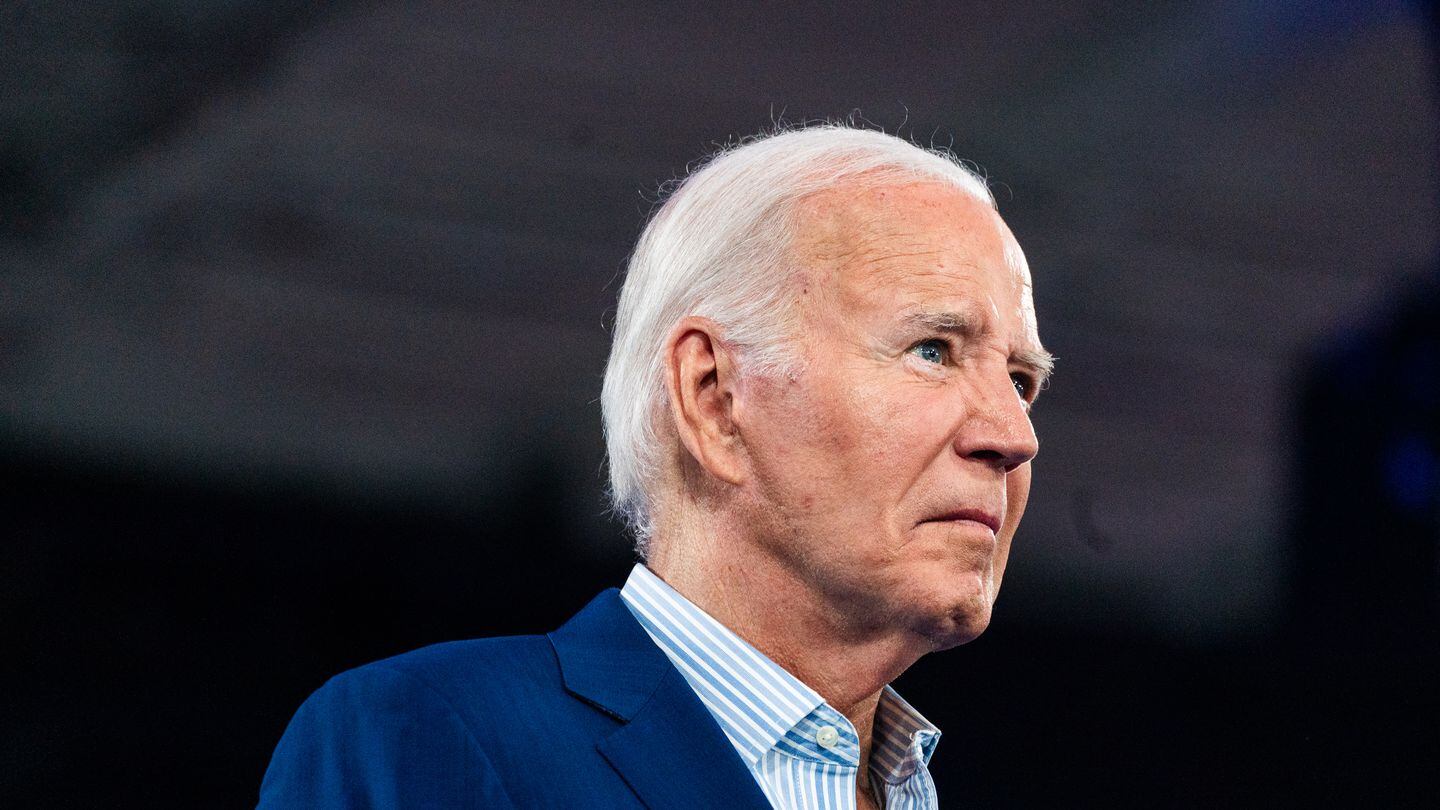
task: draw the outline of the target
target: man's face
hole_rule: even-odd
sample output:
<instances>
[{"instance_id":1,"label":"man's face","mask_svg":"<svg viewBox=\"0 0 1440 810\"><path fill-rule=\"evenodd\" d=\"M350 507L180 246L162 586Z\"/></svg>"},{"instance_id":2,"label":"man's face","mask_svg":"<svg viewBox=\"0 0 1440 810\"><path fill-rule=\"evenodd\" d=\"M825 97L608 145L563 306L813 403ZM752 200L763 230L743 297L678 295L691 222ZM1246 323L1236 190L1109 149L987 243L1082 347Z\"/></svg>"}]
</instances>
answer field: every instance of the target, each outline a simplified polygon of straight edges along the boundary
<instances>
[{"instance_id":1,"label":"man's face","mask_svg":"<svg viewBox=\"0 0 1440 810\"><path fill-rule=\"evenodd\" d=\"M987 627L1013 537L1026 503L1037 441L1027 412L1039 383L1039 345L1024 254L994 210L962 192L934 182L875 189L825 192L806 202L793 258L801 268L798 372L790 378L763 378L746 383L751 414L742 430L754 473L755 525L761 541L828 610L843 633L905 628L936 649L970 641Z\"/></svg>"}]
</instances>

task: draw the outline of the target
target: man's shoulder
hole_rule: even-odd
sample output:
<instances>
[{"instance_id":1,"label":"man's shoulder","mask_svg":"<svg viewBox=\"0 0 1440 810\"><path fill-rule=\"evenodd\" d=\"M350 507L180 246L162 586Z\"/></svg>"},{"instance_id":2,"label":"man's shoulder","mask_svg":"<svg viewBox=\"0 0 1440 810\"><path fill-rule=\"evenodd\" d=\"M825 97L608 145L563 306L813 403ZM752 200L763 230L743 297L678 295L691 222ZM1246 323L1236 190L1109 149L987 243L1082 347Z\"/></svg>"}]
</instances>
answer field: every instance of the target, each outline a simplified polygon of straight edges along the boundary
<instances>
[{"instance_id":1,"label":"man's shoulder","mask_svg":"<svg viewBox=\"0 0 1440 810\"><path fill-rule=\"evenodd\" d=\"M335 679L361 679L383 675L399 675L435 688L455 687L476 681L490 683L507 680L541 677L556 671L555 653L547 637L542 635L524 635L480 638L436 643L368 663L337 675Z\"/></svg>"},{"instance_id":2,"label":"man's shoulder","mask_svg":"<svg viewBox=\"0 0 1440 810\"><path fill-rule=\"evenodd\" d=\"M377 796L402 795L469 795L478 791L485 799L478 806L527 806L533 797L562 796L549 804L576 806L595 780L614 779L595 751L595 741L614 730L616 720L567 691L556 644L545 635L484 638L435 644L350 669L330 678L300 706L279 742L262 785L262 807L350 807L343 799L361 788ZM601 636L618 618L611 612L597 625L579 629L583 637ZM556 771L574 772L574 778L562 784L552 783Z\"/></svg>"},{"instance_id":3,"label":"man's shoulder","mask_svg":"<svg viewBox=\"0 0 1440 810\"><path fill-rule=\"evenodd\" d=\"M601 593L567 624L551 634L492 637L438 643L355 667L332 677L306 701L331 711L368 712L388 710L403 712L421 704L447 709L473 729L493 726L521 713L532 713L559 702L569 702L560 648L568 644L573 651L576 638L583 639L588 651L610 659L612 635L630 616L619 604L618 594L612 589Z\"/></svg>"},{"instance_id":4,"label":"man's shoulder","mask_svg":"<svg viewBox=\"0 0 1440 810\"><path fill-rule=\"evenodd\" d=\"M439 704L470 721L479 713L489 717L491 722L521 706L533 707L564 693L559 664L548 638L538 635L482 638L433 644L347 670L330 678L316 693L316 697L328 698L342 705L367 708L415 706L421 703Z\"/></svg>"}]
</instances>

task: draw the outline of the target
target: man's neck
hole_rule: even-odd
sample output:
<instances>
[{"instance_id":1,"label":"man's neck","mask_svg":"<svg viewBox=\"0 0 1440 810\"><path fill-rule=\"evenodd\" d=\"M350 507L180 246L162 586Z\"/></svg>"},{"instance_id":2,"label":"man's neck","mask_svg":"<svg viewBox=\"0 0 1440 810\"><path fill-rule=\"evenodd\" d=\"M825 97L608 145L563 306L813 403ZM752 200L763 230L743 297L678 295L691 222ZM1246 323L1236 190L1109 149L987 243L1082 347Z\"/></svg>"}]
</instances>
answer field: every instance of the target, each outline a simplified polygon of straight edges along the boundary
<instances>
[{"instance_id":1,"label":"man's neck","mask_svg":"<svg viewBox=\"0 0 1440 810\"><path fill-rule=\"evenodd\" d=\"M832 707L852 722L859 740L861 781L867 780L875 714L882 690L927 651L912 635L902 632L863 632L837 625L835 611L827 610L824 602L771 560L747 554L741 564L738 555L719 562L724 553L693 553L694 545L687 549L666 543L655 549L646 565L666 583L819 694Z\"/></svg>"}]
</instances>

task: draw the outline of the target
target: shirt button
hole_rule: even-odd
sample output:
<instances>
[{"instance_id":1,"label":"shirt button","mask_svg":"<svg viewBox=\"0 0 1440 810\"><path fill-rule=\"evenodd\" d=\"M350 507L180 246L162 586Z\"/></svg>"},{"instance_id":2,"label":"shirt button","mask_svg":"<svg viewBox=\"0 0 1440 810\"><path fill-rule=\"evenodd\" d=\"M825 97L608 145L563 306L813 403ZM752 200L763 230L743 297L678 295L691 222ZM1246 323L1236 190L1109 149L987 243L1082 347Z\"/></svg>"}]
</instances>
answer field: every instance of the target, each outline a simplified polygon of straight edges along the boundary
<instances>
[{"instance_id":1,"label":"shirt button","mask_svg":"<svg viewBox=\"0 0 1440 810\"><path fill-rule=\"evenodd\" d=\"M830 725L826 725L819 728L816 734L816 740L817 744L826 749L830 749L834 747L840 738L836 728Z\"/></svg>"}]
</instances>

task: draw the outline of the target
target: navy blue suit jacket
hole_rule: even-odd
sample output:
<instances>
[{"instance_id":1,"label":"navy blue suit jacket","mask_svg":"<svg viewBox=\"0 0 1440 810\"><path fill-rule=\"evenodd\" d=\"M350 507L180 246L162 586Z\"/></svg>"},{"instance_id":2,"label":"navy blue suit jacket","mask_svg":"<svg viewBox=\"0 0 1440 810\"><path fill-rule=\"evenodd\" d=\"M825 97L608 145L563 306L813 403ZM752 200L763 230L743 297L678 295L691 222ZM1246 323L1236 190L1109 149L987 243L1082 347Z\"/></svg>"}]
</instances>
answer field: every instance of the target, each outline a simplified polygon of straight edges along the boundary
<instances>
[{"instance_id":1,"label":"navy blue suit jacket","mask_svg":"<svg viewBox=\"0 0 1440 810\"><path fill-rule=\"evenodd\" d=\"M358 668L333 678L301 705L278 745L260 788L261 808L591 808L769 808L751 773L692 689L610 588L557 631L547 635L443 643Z\"/></svg>"}]
</instances>

